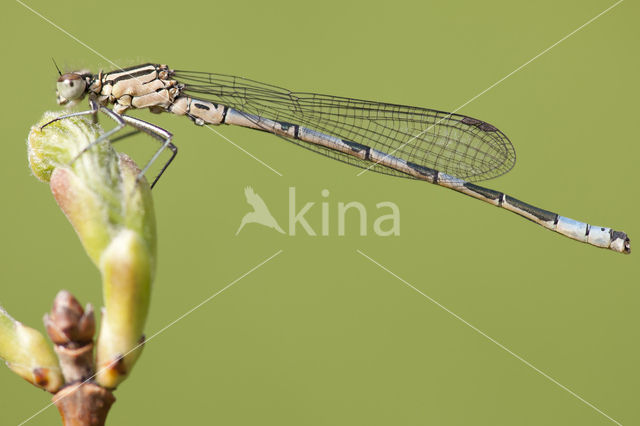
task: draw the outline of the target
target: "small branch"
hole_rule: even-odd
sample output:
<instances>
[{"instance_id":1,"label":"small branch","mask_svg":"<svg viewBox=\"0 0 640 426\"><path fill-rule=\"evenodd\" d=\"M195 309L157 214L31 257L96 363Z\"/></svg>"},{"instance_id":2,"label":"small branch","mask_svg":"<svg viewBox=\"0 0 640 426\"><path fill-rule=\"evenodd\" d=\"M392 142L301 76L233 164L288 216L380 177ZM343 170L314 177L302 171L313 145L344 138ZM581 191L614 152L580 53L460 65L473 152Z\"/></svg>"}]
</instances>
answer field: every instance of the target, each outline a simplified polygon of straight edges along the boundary
<instances>
[{"instance_id":1,"label":"small branch","mask_svg":"<svg viewBox=\"0 0 640 426\"><path fill-rule=\"evenodd\" d=\"M57 407L62 417L64 426L104 426L108 412L115 399L112 392L92 382L71 385L64 388L53 397L53 401Z\"/></svg>"},{"instance_id":2,"label":"small branch","mask_svg":"<svg viewBox=\"0 0 640 426\"><path fill-rule=\"evenodd\" d=\"M89 380L95 375L95 367L93 357L95 322L93 308L89 303L85 310L70 292L60 291L55 298L51 312L44 317L44 322L49 336L54 343L66 385L52 398L59 410L65 426L103 426L108 412L115 399L111 391Z\"/></svg>"},{"instance_id":3,"label":"small branch","mask_svg":"<svg viewBox=\"0 0 640 426\"><path fill-rule=\"evenodd\" d=\"M88 304L85 310L69 292L61 291L55 298L52 311L43 318L47 331L55 346L55 354L40 333L12 319L0 308L0 356L7 360L9 367L31 382L55 394L53 400L60 412L65 426L102 426L115 399L111 391L127 378L140 354L144 337L143 331L149 308L151 289L156 263L156 233L153 203L148 182L140 176L141 170L126 155L116 153L106 139L94 146L93 142L102 135L102 128L88 118L79 116L61 117L62 113L46 113L38 125L33 127L28 138L29 162L34 175L42 181L48 182L56 201L74 228L89 257L100 270L103 280L104 307L99 336L94 344L95 322L93 308Z\"/></svg>"}]
</instances>

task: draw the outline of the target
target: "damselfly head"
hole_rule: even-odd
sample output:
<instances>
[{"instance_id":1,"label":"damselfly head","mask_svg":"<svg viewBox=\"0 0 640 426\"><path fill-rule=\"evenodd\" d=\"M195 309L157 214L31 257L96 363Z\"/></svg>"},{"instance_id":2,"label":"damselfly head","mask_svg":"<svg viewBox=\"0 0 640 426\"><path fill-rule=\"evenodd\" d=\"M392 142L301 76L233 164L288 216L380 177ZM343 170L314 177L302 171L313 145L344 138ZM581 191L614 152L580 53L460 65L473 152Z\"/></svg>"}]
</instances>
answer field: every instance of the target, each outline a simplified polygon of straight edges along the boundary
<instances>
[{"instance_id":1,"label":"damselfly head","mask_svg":"<svg viewBox=\"0 0 640 426\"><path fill-rule=\"evenodd\" d=\"M56 86L57 103L60 105L74 105L84 98L87 91L87 83L83 75L79 73L65 73L58 78Z\"/></svg>"}]
</instances>

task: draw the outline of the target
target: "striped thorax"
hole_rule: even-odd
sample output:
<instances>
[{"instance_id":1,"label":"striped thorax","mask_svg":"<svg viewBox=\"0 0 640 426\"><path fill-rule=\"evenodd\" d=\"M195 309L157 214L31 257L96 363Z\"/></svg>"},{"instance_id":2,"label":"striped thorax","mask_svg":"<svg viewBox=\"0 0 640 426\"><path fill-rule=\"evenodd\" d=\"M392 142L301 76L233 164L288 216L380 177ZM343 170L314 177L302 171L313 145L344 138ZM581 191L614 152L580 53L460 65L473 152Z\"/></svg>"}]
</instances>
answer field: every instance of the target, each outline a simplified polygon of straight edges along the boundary
<instances>
[{"instance_id":1,"label":"striped thorax","mask_svg":"<svg viewBox=\"0 0 640 426\"><path fill-rule=\"evenodd\" d=\"M166 65L155 65L149 64L105 74L99 73L89 87L90 92L101 105L113 104L113 110L120 115L131 108L149 108L162 111L168 108L180 94L181 88L177 81L170 79L171 72Z\"/></svg>"},{"instance_id":2,"label":"striped thorax","mask_svg":"<svg viewBox=\"0 0 640 426\"><path fill-rule=\"evenodd\" d=\"M196 99L181 94L184 86L172 78L173 72L167 65L145 64L108 73L100 72L96 75L80 72L69 73L59 76L57 87L57 98L59 104L75 104L87 95L103 106L113 105L113 111L121 115L129 109L140 109L147 108L153 113L169 112L179 115L188 115L197 125L212 124L222 124L225 112L223 107L204 100Z\"/></svg>"}]
</instances>

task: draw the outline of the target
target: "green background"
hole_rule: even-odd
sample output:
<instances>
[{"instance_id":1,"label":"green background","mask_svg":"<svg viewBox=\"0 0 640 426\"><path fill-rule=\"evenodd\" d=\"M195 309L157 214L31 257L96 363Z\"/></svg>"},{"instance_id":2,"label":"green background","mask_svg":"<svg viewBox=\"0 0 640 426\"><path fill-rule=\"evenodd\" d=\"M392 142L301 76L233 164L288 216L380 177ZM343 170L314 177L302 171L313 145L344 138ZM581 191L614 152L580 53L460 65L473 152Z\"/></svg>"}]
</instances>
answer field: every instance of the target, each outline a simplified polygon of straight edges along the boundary
<instances>
[{"instance_id":1,"label":"green background","mask_svg":"<svg viewBox=\"0 0 640 426\"><path fill-rule=\"evenodd\" d=\"M284 252L149 342L131 377L118 390L108 424L331 425L606 425L611 421L356 252L357 248L623 425L638 423L639 254L623 255L571 241L505 211L436 186L369 173L356 177L358 171L265 134L227 127L216 129L284 175L278 176L218 136L180 117L135 113L174 132L180 154L154 192L158 220L159 265L146 334L151 335L276 252ZM179 68L236 74L294 89L453 110L611 5L613 1L303 2L280 1L74 2L31 0L27 4L121 67L151 61ZM489 121L510 136L518 154L516 169L486 185L569 217L626 231L632 239L640 237L638 112L639 6L627 0L462 109L461 113ZM41 318L59 289L69 289L84 303L101 304L100 279L46 186L31 176L26 161L25 140L30 126L48 109L55 109L54 84L57 77L50 56L66 69L112 69L107 62L19 4L5 0L0 19L2 99L0 113L2 131L0 237L0 302L15 318L42 330ZM250 185L262 196L283 228L287 223L289 186L296 187L298 203L316 202L307 219L319 232L322 200L330 203L330 236L286 235L252 224L235 236L241 217L250 210L242 190ZM0 424L17 424L44 407L51 398L2 367L0 371ZM371 232L377 202L394 201L401 210L401 236L380 238ZM337 236L337 203L359 200L369 212L369 236L360 237L356 219L348 218L347 236ZM140 136L116 148L142 156L157 145ZM58 425L58 412L52 406L27 424Z\"/></svg>"}]
</instances>

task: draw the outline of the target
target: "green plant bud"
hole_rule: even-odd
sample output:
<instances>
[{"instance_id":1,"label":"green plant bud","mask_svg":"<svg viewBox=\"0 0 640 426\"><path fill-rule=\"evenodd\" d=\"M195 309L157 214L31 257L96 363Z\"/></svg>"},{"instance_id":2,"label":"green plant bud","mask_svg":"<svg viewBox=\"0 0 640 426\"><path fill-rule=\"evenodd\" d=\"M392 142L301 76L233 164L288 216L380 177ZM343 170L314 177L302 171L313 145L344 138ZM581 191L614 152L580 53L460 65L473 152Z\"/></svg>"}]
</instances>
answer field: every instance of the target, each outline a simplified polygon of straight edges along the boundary
<instances>
[{"instance_id":1,"label":"green plant bud","mask_svg":"<svg viewBox=\"0 0 640 426\"><path fill-rule=\"evenodd\" d=\"M43 335L36 330L27 326L12 318L4 309L0 308L0 356L11 370L31 383L54 394L63 384L64 380L56 356Z\"/></svg>"},{"instance_id":2,"label":"green plant bud","mask_svg":"<svg viewBox=\"0 0 640 426\"><path fill-rule=\"evenodd\" d=\"M156 265L156 228L151 193L147 180L138 178L140 170L130 158L123 154L117 154L106 140L85 151L85 148L103 133L99 126L84 116L67 118L51 123L43 128L39 127L60 115L55 113L47 113L38 125L32 129L28 139L30 164L35 175L40 179L49 183L56 200L76 231L88 255L101 271L103 280L104 309L97 345L96 363L98 383L112 389L127 376L140 353L141 348L131 352L143 339L143 330L149 307L151 287Z\"/></svg>"},{"instance_id":3,"label":"green plant bud","mask_svg":"<svg viewBox=\"0 0 640 426\"><path fill-rule=\"evenodd\" d=\"M143 331L149 305L151 289L151 255L143 239L135 231L123 230L111 243L104 252L101 261L105 307L103 311L100 333L98 340L96 359L97 373L96 382L105 387L113 388L126 377L141 351L140 343L143 338Z\"/></svg>"},{"instance_id":4,"label":"green plant bud","mask_svg":"<svg viewBox=\"0 0 640 426\"><path fill-rule=\"evenodd\" d=\"M30 165L36 177L49 183L57 202L73 226L90 258L98 265L102 252L122 228L129 228L139 233L145 240L155 256L155 222L150 191L145 179L136 179L139 169L127 156L117 154L106 140L86 151L81 152L102 134L101 128L86 116L72 117L56 121L44 127L39 127L61 114L48 112L38 124L32 128L28 138L28 148Z\"/></svg>"}]
</instances>

